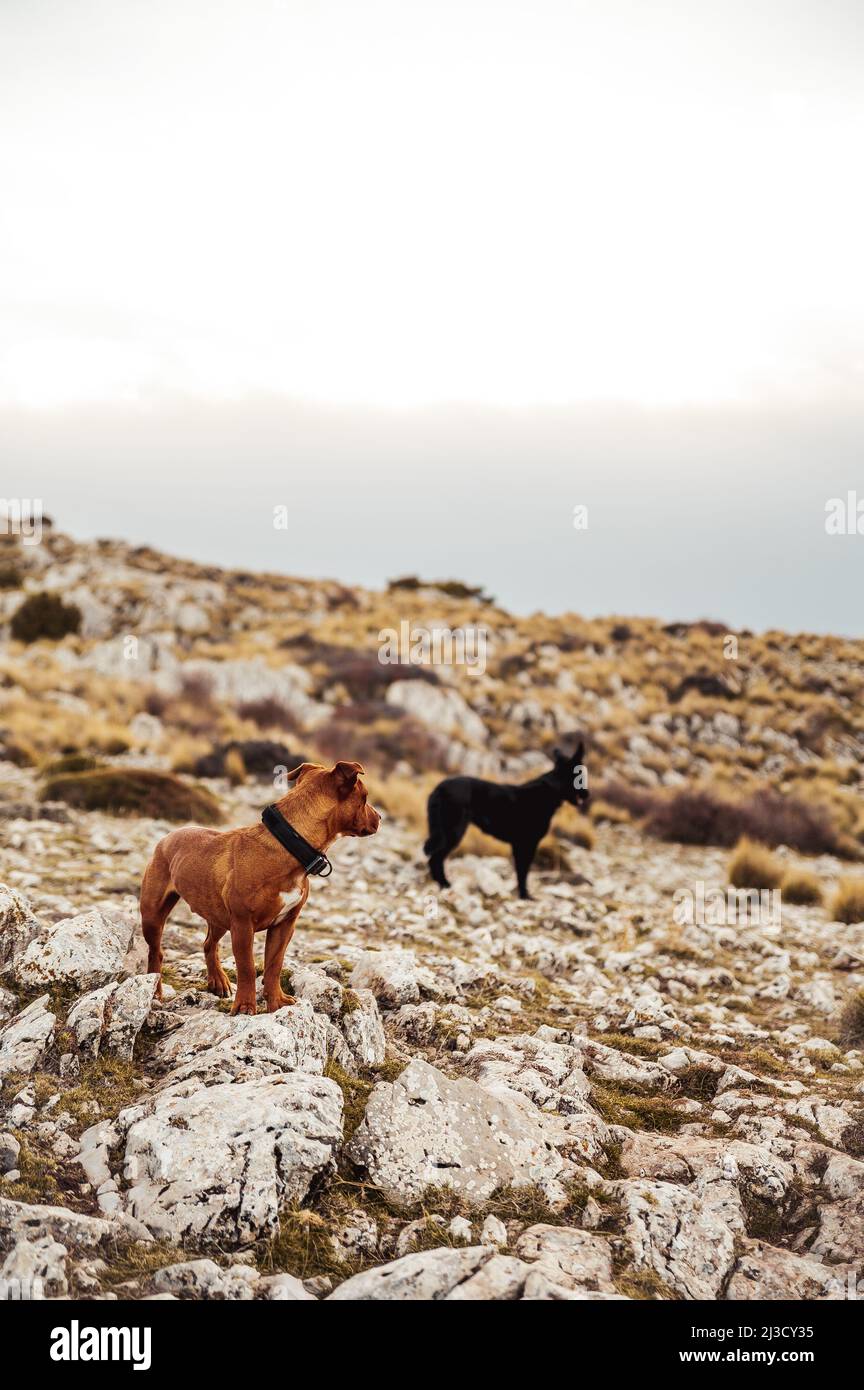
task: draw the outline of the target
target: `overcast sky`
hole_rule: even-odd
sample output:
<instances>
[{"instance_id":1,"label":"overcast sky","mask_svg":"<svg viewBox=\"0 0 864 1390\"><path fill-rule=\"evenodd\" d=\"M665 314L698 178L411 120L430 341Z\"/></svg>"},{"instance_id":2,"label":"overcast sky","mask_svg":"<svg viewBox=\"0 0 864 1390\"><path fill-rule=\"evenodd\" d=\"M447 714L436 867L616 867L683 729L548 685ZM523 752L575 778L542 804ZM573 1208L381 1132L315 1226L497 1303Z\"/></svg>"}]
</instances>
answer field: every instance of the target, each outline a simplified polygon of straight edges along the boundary
<instances>
[{"instance_id":1,"label":"overcast sky","mask_svg":"<svg viewBox=\"0 0 864 1390\"><path fill-rule=\"evenodd\" d=\"M405 570L481 581L513 608L717 617L732 623L864 633L864 536L825 536L825 501L855 488L864 502L864 184L864 9L858 0L524 0L0 0L0 488L5 496L39 496L60 526L82 535L121 535L205 559L376 583ZM285 502L298 519L292 532L273 531L273 507ZM588 531L573 530L573 506L589 504Z\"/></svg>"}]
</instances>

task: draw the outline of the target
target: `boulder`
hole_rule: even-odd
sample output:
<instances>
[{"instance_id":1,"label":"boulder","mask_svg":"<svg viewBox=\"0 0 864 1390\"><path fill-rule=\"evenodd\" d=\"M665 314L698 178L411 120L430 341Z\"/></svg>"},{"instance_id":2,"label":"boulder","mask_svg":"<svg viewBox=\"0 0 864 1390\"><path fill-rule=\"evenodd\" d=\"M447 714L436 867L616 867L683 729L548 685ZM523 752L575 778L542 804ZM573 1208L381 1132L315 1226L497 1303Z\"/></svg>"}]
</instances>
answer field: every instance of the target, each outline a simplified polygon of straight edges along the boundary
<instances>
[{"instance_id":1,"label":"boulder","mask_svg":"<svg viewBox=\"0 0 864 1390\"><path fill-rule=\"evenodd\" d=\"M114 918L94 909L57 922L42 936L32 941L18 958L14 967L14 975L19 984L27 988L48 984L72 985L83 990L98 988L115 979L122 972L124 959L129 948L135 925L132 917Z\"/></svg>"},{"instance_id":2,"label":"boulder","mask_svg":"<svg viewBox=\"0 0 864 1390\"><path fill-rule=\"evenodd\" d=\"M569 1291L575 1291L616 1294L617 1290L613 1281L612 1250L608 1239L586 1231L564 1227L539 1224L527 1229L516 1241L515 1253L524 1260L539 1265L552 1283Z\"/></svg>"},{"instance_id":3,"label":"boulder","mask_svg":"<svg viewBox=\"0 0 864 1390\"><path fill-rule=\"evenodd\" d=\"M748 1193L778 1206L783 1204L795 1176L793 1165L777 1156L766 1146L752 1144L738 1140L720 1140L691 1135L666 1136L655 1132L637 1131L627 1133L620 1151L619 1160L625 1176L688 1184L696 1177L722 1178L745 1188Z\"/></svg>"},{"instance_id":4,"label":"boulder","mask_svg":"<svg viewBox=\"0 0 864 1390\"><path fill-rule=\"evenodd\" d=\"M4 1174L17 1169L20 1152L20 1142L13 1134L6 1132L0 1132L0 1175Z\"/></svg>"},{"instance_id":5,"label":"boulder","mask_svg":"<svg viewBox=\"0 0 864 1390\"><path fill-rule=\"evenodd\" d=\"M168 1033L153 1049L152 1060L157 1067L170 1071L173 1080L197 1076L210 1081L294 1071L320 1075L328 1058L328 1021L304 1000L285 1007L272 1014L235 1017L211 1010L197 1011L178 1028Z\"/></svg>"},{"instance_id":6,"label":"boulder","mask_svg":"<svg viewBox=\"0 0 864 1390\"><path fill-rule=\"evenodd\" d=\"M303 1201L314 1179L334 1167L334 1153L342 1138L342 1093L333 1081L296 1072L264 1076L248 1081L188 1089L195 1081L168 1088L120 1115L118 1125L126 1128L124 1173L126 1209L159 1238L174 1241L194 1240L231 1245L246 1243L276 1231L280 1204Z\"/></svg>"},{"instance_id":7,"label":"boulder","mask_svg":"<svg viewBox=\"0 0 864 1390\"><path fill-rule=\"evenodd\" d=\"M31 1239L20 1239L13 1245L0 1264L0 1289L5 1297L15 1297L26 1300L48 1297L61 1298L68 1294L67 1259L68 1252L65 1246L46 1235Z\"/></svg>"},{"instance_id":8,"label":"boulder","mask_svg":"<svg viewBox=\"0 0 864 1390\"><path fill-rule=\"evenodd\" d=\"M13 970L18 959L32 941L46 929L32 911L26 898L15 890L0 882L0 976Z\"/></svg>"},{"instance_id":9,"label":"boulder","mask_svg":"<svg viewBox=\"0 0 864 1390\"><path fill-rule=\"evenodd\" d=\"M574 1047L523 1034L478 1041L464 1057L463 1066L466 1072L489 1092L502 1097L520 1095L544 1112L562 1117L557 1123L548 1122L547 1129L558 1148L570 1158L593 1161L601 1155L611 1141L608 1126L589 1103L591 1084L583 1070L583 1053Z\"/></svg>"},{"instance_id":10,"label":"boulder","mask_svg":"<svg viewBox=\"0 0 864 1390\"><path fill-rule=\"evenodd\" d=\"M813 1259L776 1246L753 1240L746 1240L725 1293L725 1299L733 1300L774 1301L791 1299L805 1301L846 1297L846 1269L837 1266L829 1267Z\"/></svg>"},{"instance_id":11,"label":"boulder","mask_svg":"<svg viewBox=\"0 0 864 1390\"><path fill-rule=\"evenodd\" d=\"M141 1224L125 1214L109 1219L87 1215L68 1208L47 1205L21 1203L0 1197L0 1237L14 1244L23 1240L34 1242L49 1238L63 1245L68 1251L76 1253L92 1252L105 1247L111 1248L117 1242L140 1240L151 1241L151 1235Z\"/></svg>"},{"instance_id":12,"label":"boulder","mask_svg":"<svg viewBox=\"0 0 864 1390\"><path fill-rule=\"evenodd\" d=\"M281 1273L275 1275L262 1277L259 1281L255 1295L270 1301L317 1301L314 1294L308 1291L299 1279L287 1273Z\"/></svg>"},{"instance_id":13,"label":"boulder","mask_svg":"<svg viewBox=\"0 0 864 1390\"><path fill-rule=\"evenodd\" d=\"M226 1269L221 1268L209 1259L197 1259L163 1267L153 1276L153 1287L159 1292L192 1299L216 1300L249 1301L254 1298L259 1275L256 1269L244 1264L236 1264Z\"/></svg>"},{"instance_id":14,"label":"boulder","mask_svg":"<svg viewBox=\"0 0 864 1390\"><path fill-rule=\"evenodd\" d=\"M395 1009L406 1003L415 1003L419 1000L420 990L416 958L413 951L398 949L364 953L356 963L350 977L351 988L356 990L369 989L383 1009Z\"/></svg>"},{"instance_id":15,"label":"boulder","mask_svg":"<svg viewBox=\"0 0 864 1390\"><path fill-rule=\"evenodd\" d=\"M49 997L46 993L35 1000L23 1010L0 1028L0 1078L13 1073L30 1073L36 1068L53 1039L57 1017L47 1008Z\"/></svg>"},{"instance_id":16,"label":"boulder","mask_svg":"<svg viewBox=\"0 0 864 1390\"><path fill-rule=\"evenodd\" d=\"M132 977L120 983L112 983L85 995L69 1012L66 1023L74 1035L79 1052L85 1057L96 1058L100 1052L107 1052L126 1060L131 1060L135 1041L150 1011L159 982L157 973Z\"/></svg>"},{"instance_id":17,"label":"boulder","mask_svg":"<svg viewBox=\"0 0 864 1390\"><path fill-rule=\"evenodd\" d=\"M473 710L456 690L421 680L392 681L387 690L386 701L408 712L438 733L451 736L467 743L486 744L489 734L483 719Z\"/></svg>"},{"instance_id":18,"label":"boulder","mask_svg":"<svg viewBox=\"0 0 864 1390\"><path fill-rule=\"evenodd\" d=\"M570 1273L555 1261L551 1245L538 1238L525 1246L533 1261L498 1253L494 1246L482 1245L459 1249L447 1247L413 1253L354 1276L337 1287L327 1301L503 1301L619 1298L606 1274L601 1252L591 1256L583 1249L583 1263L580 1267L571 1251ZM586 1284L579 1287L576 1269L590 1281L603 1282L604 1288L595 1292ZM563 1249L567 1241L560 1241L560 1258L567 1264L568 1258ZM556 1283L550 1274L557 1274L562 1282Z\"/></svg>"},{"instance_id":19,"label":"boulder","mask_svg":"<svg viewBox=\"0 0 864 1390\"><path fill-rule=\"evenodd\" d=\"M346 1003L346 1009L341 1019L341 1029L352 1057L360 1066L379 1066L384 1062L386 1055L386 1038L375 998L370 990L359 989L349 993Z\"/></svg>"},{"instance_id":20,"label":"boulder","mask_svg":"<svg viewBox=\"0 0 864 1390\"><path fill-rule=\"evenodd\" d=\"M353 1276L336 1288L326 1301L385 1301L445 1299L457 1285L477 1272L495 1253L490 1247L483 1246L465 1249L443 1248L411 1254Z\"/></svg>"},{"instance_id":21,"label":"boulder","mask_svg":"<svg viewBox=\"0 0 864 1390\"><path fill-rule=\"evenodd\" d=\"M373 1182L397 1205L407 1205L420 1198L429 1186L447 1184L472 1205L482 1205L498 1187L537 1184L552 1202L563 1200L563 1184L575 1169L557 1152L544 1119L529 1102L516 1095L494 1094L467 1077L452 1081L424 1060L415 1058L395 1081L378 1083L368 1100L365 1115L349 1146L349 1157L366 1168Z\"/></svg>"},{"instance_id":22,"label":"boulder","mask_svg":"<svg viewBox=\"0 0 864 1390\"><path fill-rule=\"evenodd\" d=\"M697 1178L689 1187L655 1181L616 1182L612 1189L623 1205L624 1237L636 1272L651 1271L685 1300L713 1300L719 1297L734 1262L736 1238L744 1236L745 1222L738 1191L730 1181Z\"/></svg>"}]
</instances>

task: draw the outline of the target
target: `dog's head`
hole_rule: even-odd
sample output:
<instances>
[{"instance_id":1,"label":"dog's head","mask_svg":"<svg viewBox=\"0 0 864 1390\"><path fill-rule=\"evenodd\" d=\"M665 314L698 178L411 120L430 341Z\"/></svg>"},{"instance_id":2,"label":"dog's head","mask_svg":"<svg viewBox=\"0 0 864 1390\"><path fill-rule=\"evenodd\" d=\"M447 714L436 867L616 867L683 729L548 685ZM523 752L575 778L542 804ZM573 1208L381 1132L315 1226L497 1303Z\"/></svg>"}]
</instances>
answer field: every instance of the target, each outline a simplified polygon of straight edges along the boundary
<instances>
[{"instance_id":1,"label":"dog's head","mask_svg":"<svg viewBox=\"0 0 864 1390\"><path fill-rule=\"evenodd\" d=\"M587 782L587 769L584 762L585 749L584 742L580 742L575 752L571 756L555 748L553 777L560 788L563 799L573 805L582 813L587 813L590 794Z\"/></svg>"},{"instance_id":2,"label":"dog's head","mask_svg":"<svg viewBox=\"0 0 864 1390\"><path fill-rule=\"evenodd\" d=\"M358 762L339 761L329 770L318 764L304 763L288 774L288 779L320 802L327 816L334 835L365 836L374 834L380 826L380 813L369 803L367 790L362 780L364 769Z\"/></svg>"}]
</instances>

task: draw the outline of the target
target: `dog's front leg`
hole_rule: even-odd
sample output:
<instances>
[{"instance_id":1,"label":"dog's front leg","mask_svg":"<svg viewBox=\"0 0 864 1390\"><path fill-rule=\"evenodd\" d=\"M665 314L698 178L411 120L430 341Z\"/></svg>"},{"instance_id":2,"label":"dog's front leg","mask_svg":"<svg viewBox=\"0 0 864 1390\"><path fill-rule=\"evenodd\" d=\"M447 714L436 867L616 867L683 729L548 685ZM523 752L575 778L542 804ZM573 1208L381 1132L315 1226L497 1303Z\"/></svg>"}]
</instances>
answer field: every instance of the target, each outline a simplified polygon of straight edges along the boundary
<instances>
[{"instance_id":1,"label":"dog's front leg","mask_svg":"<svg viewBox=\"0 0 864 1390\"><path fill-rule=\"evenodd\" d=\"M254 936L254 928L250 920L232 920L230 930L237 977L236 997L231 1010L231 1015L257 1013L256 990L256 978L253 948Z\"/></svg>"},{"instance_id":2,"label":"dog's front leg","mask_svg":"<svg viewBox=\"0 0 864 1390\"><path fill-rule=\"evenodd\" d=\"M294 933L297 918L301 909L302 903L281 922L271 927L267 933L263 982L268 1012L273 1012L285 1006L296 1003L294 996L284 994L281 988L281 974L285 951Z\"/></svg>"}]
</instances>

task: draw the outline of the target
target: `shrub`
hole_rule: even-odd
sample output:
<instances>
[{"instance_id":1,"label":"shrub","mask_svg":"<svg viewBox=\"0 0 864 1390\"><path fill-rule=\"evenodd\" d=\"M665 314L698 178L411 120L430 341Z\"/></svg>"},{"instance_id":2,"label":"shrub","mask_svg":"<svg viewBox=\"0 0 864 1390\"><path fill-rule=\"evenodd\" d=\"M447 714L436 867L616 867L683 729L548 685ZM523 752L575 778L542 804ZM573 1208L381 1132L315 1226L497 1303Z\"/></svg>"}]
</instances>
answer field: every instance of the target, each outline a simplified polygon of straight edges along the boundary
<instances>
[{"instance_id":1,"label":"shrub","mask_svg":"<svg viewBox=\"0 0 864 1390\"><path fill-rule=\"evenodd\" d=\"M213 680L208 672L193 669L188 671L181 671L179 687L179 697L196 704L206 705L212 703L213 695Z\"/></svg>"},{"instance_id":2,"label":"shrub","mask_svg":"<svg viewBox=\"0 0 864 1390\"><path fill-rule=\"evenodd\" d=\"M8 590L21 587L22 581L21 571L11 566L2 566L0 569L0 590Z\"/></svg>"},{"instance_id":3,"label":"shrub","mask_svg":"<svg viewBox=\"0 0 864 1390\"><path fill-rule=\"evenodd\" d=\"M773 847L784 844L803 853L815 854L828 853L846 855L847 844L838 833L826 809L766 790L756 792L745 802L733 803L705 789L684 789L663 800L656 800L646 820L646 831L660 839L689 844L731 846L744 836ZM603 798L609 800L608 789L603 788Z\"/></svg>"},{"instance_id":4,"label":"shrub","mask_svg":"<svg viewBox=\"0 0 864 1390\"><path fill-rule=\"evenodd\" d=\"M768 849L743 838L738 844L730 861L728 873L729 881L736 888L776 889L783 878L783 867Z\"/></svg>"},{"instance_id":5,"label":"shrub","mask_svg":"<svg viewBox=\"0 0 864 1390\"><path fill-rule=\"evenodd\" d=\"M846 1004L840 1016L838 1041L844 1048L852 1048L864 1045L864 989L859 989Z\"/></svg>"},{"instance_id":6,"label":"shrub","mask_svg":"<svg viewBox=\"0 0 864 1390\"><path fill-rule=\"evenodd\" d=\"M491 603L495 600L486 594L482 586L473 587L458 580L425 581L414 575L409 575L388 581L388 592L402 591L415 592L423 588L432 589L456 599L475 599L485 603Z\"/></svg>"},{"instance_id":7,"label":"shrub","mask_svg":"<svg viewBox=\"0 0 864 1390\"><path fill-rule=\"evenodd\" d=\"M659 839L687 844L732 846L746 831L739 808L707 791L684 789L665 800L656 800L648 815L645 827L648 833ZM604 789L604 798L610 800L608 790Z\"/></svg>"},{"instance_id":8,"label":"shrub","mask_svg":"<svg viewBox=\"0 0 864 1390\"><path fill-rule=\"evenodd\" d=\"M695 691L702 696L708 698L719 698L729 700L738 698L740 692L731 685L724 678L703 672L686 675L668 694L669 703L678 703L690 692Z\"/></svg>"},{"instance_id":9,"label":"shrub","mask_svg":"<svg viewBox=\"0 0 864 1390\"><path fill-rule=\"evenodd\" d=\"M344 759L359 761L366 767L388 774L402 761L418 772L443 769L445 749L442 740L421 721L393 710L389 719L380 718L370 725L351 719L351 706L315 731L315 743L322 754L335 760Z\"/></svg>"},{"instance_id":10,"label":"shrub","mask_svg":"<svg viewBox=\"0 0 864 1390\"><path fill-rule=\"evenodd\" d=\"M822 887L817 877L813 874L801 869L790 869L785 874L780 885L783 899L790 903L805 905L817 905L822 902L823 894Z\"/></svg>"},{"instance_id":11,"label":"shrub","mask_svg":"<svg viewBox=\"0 0 864 1390\"><path fill-rule=\"evenodd\" d=\"M137 815L180 822L218 823L222 818L218 803L208 791L186 783L170 774L135 768L114 768L60 775L46 780L41 793L41 800L58 800L84 810L101 810L116 815Z\"/></svg>"},{"instance_id":12,"label":"shrub","mask_svg":"<svg viewBox=\"0 0 864 1390\"><path fill-rule=\"evenodd\" d=\"M822 806L803 802L791 796L785 796L772 790L759 790L743 806L747 834L770 845L783 844L807 854L837 854L842 847L828 810Z\"/></svg>"},{"instance_id":13,"label":"shrub","mask_svg":"<svg viewBox=\"0 0 864 1390\"><path fill-rule=\"evenodd\" d=\"M262 739L249 740L234 740L213 749L210 753L198 758L194 765L195 774L200 777L215 777L230 776L229 763L232 754L236 753L242 761L244 772L254 777L272 779L277 767L284 767L289 770L308 760L302 753L293 752L285 745L280 742ZM233 765L235 773L238 765L234 760Z\"/></svg>"},{"instance_id":14,"label":"shrub","mask_svg":"<svg viewBox=\"0 0 864 1390\"><path fill-rule=\"evenodd\" d=\"M16 610L11 621L11 636L20 642L30 643L40 639L59 640L69 634L79 632L81 620L80 610L74 605L66 605L57 595L49 593L37 593L26 598Z\"/></svg>"},{"instance_id":15,"label":"shrub","mask_svg":"<svg viewBox=\"0 0 864 1390\"><path fill-rule=\"evenodd\" d=\"M832 920L850 924L864 922L864 879L860 878L855 879L850 878L841 881L833 897L830 908Z\"/></svg>"},{"instance_id":16,"label":"shrub","mask_svg":"<svg viewBox=\"0 0 864 1390\"><path fill-rule=\"evenodd\" d=\"M33 749L26 741L0 733L0 761L5 761L20 767L29 767L36 764L36 756Z\"/></svg>"},{"instance_id":17,"label":"shrub","mask_svg":"<svg viewBox=\"0 0 864 1390\"><path fill-rule=\"evenodd\" d=\"M237 713L241 718L250 720L256 724L259 729L284 729L290 732L297 732L299 727L297 719L282 702L273 697L267 697L256 700L246 701L237 705Z\"/></svg>"},{"instance_id":18,"label":"shrub","mask_svg":"<svg viewBox=\"0 0 864 1390\"><path fill-rule=\"evenodd\" d=\"M620 781L611 781L601 785L596 793L597 801L627 812L628 816L635 820L640 820L654 810L659 802L656 794L642 786L630 785Z\"/></svg>"}]
</instances>

